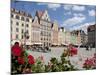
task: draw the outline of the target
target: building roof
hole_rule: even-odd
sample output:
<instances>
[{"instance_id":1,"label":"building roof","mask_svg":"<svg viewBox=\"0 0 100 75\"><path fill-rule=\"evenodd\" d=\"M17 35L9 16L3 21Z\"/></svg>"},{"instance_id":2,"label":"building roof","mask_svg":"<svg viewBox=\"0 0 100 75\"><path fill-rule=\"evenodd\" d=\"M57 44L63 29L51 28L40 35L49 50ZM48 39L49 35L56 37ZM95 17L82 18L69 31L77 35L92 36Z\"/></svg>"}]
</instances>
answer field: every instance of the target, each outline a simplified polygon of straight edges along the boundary
<instances>
[{"instance_id":1,"label":"building roof","mask_svg":"<svg viewBox=\"0 0 100 75\"><path fill-rule=\"evenodd\" d=\"M11 13L14 13L25 16L32 18L31 14L27 13L23 11L17 10L15 8L11 8Z\"/></svg>"},{"instance_id":2,"label":"building roof","mask_svg":"<svg viewBox=\"0 0 100 75\"><path fill-rule=\"evenodd\" d=\"M88 28L88 31L91 31L96 30L96 24L92 25L91 24Z\"/></svg>"},{"instance_id":3,"label":"building roof","mask_svg":"<svg viewBox=\"0 0 100 75\"><path fill-rule=\"evenodd\" d=\"M37 10L35 16L39 17L38 18L38 22L40 23L40 21L43 15L46 11L47 10L41 11ZM54 24L50 21L46 20L43 21L47 21L49 23ZM51 27L53 26L52 24ZM43 20L43 19L42 18L42 20Z\"/></svg>"},{"instance_id":4,"label":"building roof","mask_svg":"<svg viewBox=\"0 0 100 75\"><path fill-rule=\"evenodd\" d=\"M36 11L36 16L37 14L38 18L41 18L45 11Z\"/></svg>"}]
</instances>

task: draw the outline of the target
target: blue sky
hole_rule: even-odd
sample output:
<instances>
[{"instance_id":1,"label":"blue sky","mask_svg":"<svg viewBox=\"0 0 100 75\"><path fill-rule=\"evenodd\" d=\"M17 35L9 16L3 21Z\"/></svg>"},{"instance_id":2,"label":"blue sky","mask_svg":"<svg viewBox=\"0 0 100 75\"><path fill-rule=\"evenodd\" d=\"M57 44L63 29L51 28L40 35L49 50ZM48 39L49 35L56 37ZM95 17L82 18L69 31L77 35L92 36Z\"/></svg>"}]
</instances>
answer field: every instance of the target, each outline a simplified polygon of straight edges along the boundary
<instances>
[{"instance_id":1,"label":"blue sky","mask_svg":"<svg viewBox=\"0 0 100 75\"><path fill-rule=\"evenodd\" d=\"M36 10L40 10L42 11L47 10L49 15L52 22L55 20L58 22L60 28L61 27L66 27L64 28L72 30L77 29L81 29L86 30L87 26L90 25L95 24L96 14L96 6L92 5L80 5L64 4L48 3L33 2L25 1L18 1L16 2L11 2L11 8L16 8L16 9L24 11L30 13L33 17L33 19L36 11Z\"/></svg>"}]
</instances>

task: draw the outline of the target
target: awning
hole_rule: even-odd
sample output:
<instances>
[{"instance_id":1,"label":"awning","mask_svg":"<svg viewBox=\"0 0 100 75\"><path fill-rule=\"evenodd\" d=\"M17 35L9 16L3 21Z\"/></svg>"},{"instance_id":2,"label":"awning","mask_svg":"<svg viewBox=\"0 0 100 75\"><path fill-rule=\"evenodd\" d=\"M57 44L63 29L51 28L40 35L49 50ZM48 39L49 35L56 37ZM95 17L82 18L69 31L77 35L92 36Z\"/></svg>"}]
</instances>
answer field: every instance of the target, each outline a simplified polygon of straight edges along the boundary
<instances>
[{"instance_id":1,"label":"awning","mask_svg":"<svg viewBox=\"0 0 100 75\"><path fill-rule=\"evenodd\" d=\"M33 44L39 45L43 44L41 43L35 43Z\"/></svg>"},{"instance_id":2,"label":"awning","mask_svg":"<svg viewBox=\"0 0 100 75\"><path fill-rule=\"evenodd\" d=\"M52 45L59 45L56 43L52 43Z\"/></svg>"}]
</instances>

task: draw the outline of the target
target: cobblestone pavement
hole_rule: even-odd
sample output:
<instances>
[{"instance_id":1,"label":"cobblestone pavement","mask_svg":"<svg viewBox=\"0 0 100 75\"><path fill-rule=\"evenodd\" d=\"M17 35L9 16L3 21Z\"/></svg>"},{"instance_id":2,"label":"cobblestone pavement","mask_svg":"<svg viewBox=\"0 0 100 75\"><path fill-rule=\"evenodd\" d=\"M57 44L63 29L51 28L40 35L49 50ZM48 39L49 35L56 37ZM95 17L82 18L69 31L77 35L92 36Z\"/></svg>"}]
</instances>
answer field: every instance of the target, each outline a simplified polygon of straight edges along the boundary
<instances>
[{"instance_id":1,"label":"cobblestone pavement","mask_svg":"<svg viewBox=\"0 0 100 75\"><path fill-rule=\"evenodd\" d=\"M75 57L70 57L71 63L74 65L76 65L74 66L80 69L82 69L82 64L83 64L85 59L88 57L89 58L93 56L96 51L95 48L92 48L92 50L88 51L84 48L79 48L78 51L78 55L74 56ZM63 47L52 47L51 50L52 51L47 53L32 51L27 51L28 53L32 55L36 58L37 58L42 55L44 58L45 64L49 63L48 62L51 58L52 57L56 57L60 62L60 57L64 50L65 49L67 48Z\"/></svg>"}]
</instances>

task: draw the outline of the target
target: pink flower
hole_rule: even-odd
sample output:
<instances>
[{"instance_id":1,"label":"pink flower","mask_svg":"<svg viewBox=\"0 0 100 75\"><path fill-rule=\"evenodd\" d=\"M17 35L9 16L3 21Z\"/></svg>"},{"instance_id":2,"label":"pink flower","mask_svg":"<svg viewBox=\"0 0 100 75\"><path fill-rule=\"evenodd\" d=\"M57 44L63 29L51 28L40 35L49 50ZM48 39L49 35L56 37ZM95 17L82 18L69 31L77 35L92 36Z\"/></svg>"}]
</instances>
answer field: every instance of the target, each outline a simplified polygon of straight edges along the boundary
<instances>
[{"instance_id":1,"label":"pink flower","mask_svg":"<svg viewBox=\"0 0 100 75\"><path fill-rule=\"evenodd\" d=\"M94 68L96 67L96 59L93 57L89 59L88 58L86 59L83 65L83 67L87 67Z\"/></svg>"},{"instance_id":2,"label":"pink flower","mask_svg":"<svg viewBox=\"0 0 100 75\"><path fill-rule=\"evenodd\" d=\"M40 57L39 55L40 60L44 63L44 58L42 54Z\"/></svg>"},{"instance_id":3,"label":"pink flower","mask_svg":"<svg viewBox=\"0 0 100 75\"><path fill-rule=\"evenodd\" d=\"M40 56L41 60L44 60L44 57L42 55Z\"/></svg>"}]
</instances>

